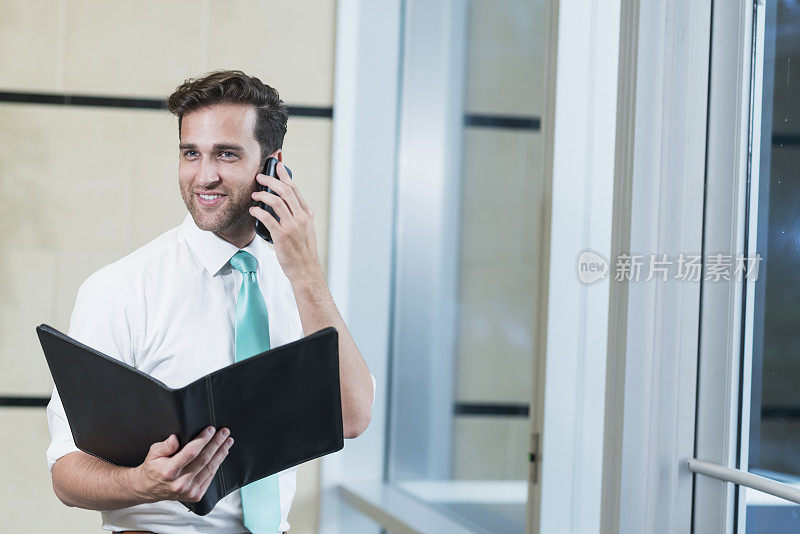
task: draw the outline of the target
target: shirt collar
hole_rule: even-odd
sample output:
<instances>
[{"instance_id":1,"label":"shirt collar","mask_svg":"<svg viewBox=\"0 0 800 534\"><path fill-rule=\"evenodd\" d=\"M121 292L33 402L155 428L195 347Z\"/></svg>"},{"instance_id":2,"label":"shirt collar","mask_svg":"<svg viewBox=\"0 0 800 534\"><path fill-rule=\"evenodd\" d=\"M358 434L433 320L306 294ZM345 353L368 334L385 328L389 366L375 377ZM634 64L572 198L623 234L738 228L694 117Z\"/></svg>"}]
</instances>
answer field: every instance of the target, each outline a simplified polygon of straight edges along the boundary
<instances>
[{"instance_id":1,"label":"shirt collar","mask_svg":"<svg viewBox=\"0 0 800 534\"><path fill-rule=\"evenodd\" d=\"M196 225L191 214L187 212L186 216L181 226L182 233L191 249L200 260L211 276L215 276L227 263L232 256L240 249L210 231L202 230ZM252 241L242 249L254 255L261 265L267 254L272 253L272 249L256 234Z\"/></svg>"}]
</instances>

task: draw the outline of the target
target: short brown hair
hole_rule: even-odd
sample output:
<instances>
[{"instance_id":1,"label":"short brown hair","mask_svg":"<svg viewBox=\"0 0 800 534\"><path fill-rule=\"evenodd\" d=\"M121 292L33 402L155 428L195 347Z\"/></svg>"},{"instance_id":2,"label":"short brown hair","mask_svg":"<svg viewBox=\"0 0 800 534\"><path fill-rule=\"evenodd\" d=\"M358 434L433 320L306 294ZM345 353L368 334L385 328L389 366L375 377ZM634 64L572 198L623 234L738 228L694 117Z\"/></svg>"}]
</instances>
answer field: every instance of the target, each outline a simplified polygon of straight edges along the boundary
<instances>
[{"instance_id":1,"label":"short brown hair","mask_svg":"<svg viewBox=\"0 0 800 534\"><path fill-rule=\"evenodd\" d=\"M235 103L255 106L257 114L254 136L261 148L262 165L268 155L281 148L287 128L288 112L277 90L265 84L255 77L249 76L240 70L218 70L199 78L187 79L167 98L167 107L171 113L178 117L178 127L180 136L182 119L185 114L205 107L220 103Z\"/></svg>"}]
</instances>

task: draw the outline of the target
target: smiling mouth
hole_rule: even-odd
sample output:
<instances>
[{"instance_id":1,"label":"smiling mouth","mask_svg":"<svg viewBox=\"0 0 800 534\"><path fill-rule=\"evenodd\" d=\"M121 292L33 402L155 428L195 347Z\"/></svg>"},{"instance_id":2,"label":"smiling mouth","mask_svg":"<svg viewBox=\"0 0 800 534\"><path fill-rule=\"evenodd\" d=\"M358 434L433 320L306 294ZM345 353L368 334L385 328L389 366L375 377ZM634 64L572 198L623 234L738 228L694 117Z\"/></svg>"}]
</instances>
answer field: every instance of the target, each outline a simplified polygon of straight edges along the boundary
<instances>
[{"instance_id":1,"label":"smiling mouth","mask_svg":"<svg viewBox=\"0 0 800 534\"><path fill-rule=\"evenodd\" d=\"M217 194L209 194L211 195L197 193L196 195L200 204L206 206L212 206L217 204L221 202L225 195Z\"/></svg>"}]
</instances>

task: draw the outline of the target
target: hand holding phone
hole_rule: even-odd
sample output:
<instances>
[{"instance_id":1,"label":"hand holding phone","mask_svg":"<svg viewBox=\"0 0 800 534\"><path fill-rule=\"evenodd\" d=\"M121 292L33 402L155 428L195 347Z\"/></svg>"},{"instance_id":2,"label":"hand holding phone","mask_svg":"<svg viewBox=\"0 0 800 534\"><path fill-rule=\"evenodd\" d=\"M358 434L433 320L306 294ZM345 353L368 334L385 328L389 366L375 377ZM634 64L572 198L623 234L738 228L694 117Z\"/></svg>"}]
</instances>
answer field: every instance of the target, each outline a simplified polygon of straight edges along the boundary
<instances>
[{"instance_id":1,"label":"hand holding phone","mask_svg":"<svg viewBox=\"0 0 800 534\"><path fill-rule=\"evenodd\" d=\"M277 175L277 168L278 160L273 157L268 157L263 168L262 174L280 179ZM261 221L254 217L255 221L255 229L257 234L270 243L273 243L269 230ZM263 202L257 201L253 204L265 210L280 223L280 219L273 209L273 208ZM267 186L259 184L259 191L266 191L279 196ZM289 168L285 168L291 179L292 174Z\"/></svg>"}]
</instances>

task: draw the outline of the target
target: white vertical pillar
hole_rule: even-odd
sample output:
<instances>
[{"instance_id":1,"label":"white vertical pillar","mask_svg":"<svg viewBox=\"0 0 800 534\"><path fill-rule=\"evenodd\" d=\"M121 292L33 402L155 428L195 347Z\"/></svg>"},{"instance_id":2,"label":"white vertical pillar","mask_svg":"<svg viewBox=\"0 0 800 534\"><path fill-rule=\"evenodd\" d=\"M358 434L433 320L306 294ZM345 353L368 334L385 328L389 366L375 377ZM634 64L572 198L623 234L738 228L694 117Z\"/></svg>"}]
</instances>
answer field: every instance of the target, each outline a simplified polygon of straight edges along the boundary
<instances>
[{"instance_id":1,"label":"white vertical pillar","mask_svg":"<svg viewBox=\"0 0 800 534\"><path fill-rule=\"evenodd\" d=\"M558 8L558 40L556 56L555 110L545 115L554 118L553 153L543 155L552 158L552 209L549 224L550 242L544 411L542 442L542 470L539 533L599 533L601 490L602 456L609 285L608 278L585 286L578 278L578 257L581 251L590 249L610 260L613 198L620 4L618 0L560 0Z\"/></svg>"},{"instance_id":2,"label":"white vertical pillar","mask_svg":"<svg viewBox=\"0 0 800 534\"><path fill-rule=\"evenodd\" d=\"M328 281L334 299L355 341L377 381L376 396L369 429L355 440L346 440L344 450L321 459L319 533L336 534L340 532L379 532L365 518L341 503L335 487L343 480L383 480L386 414L388 398L388 358L390 318L393 227L393 202L396 164L395 155L399 91L401 11L401 0L338 0L337 7L334 108L328 266Z\"/></svg>"}]
</instances>

